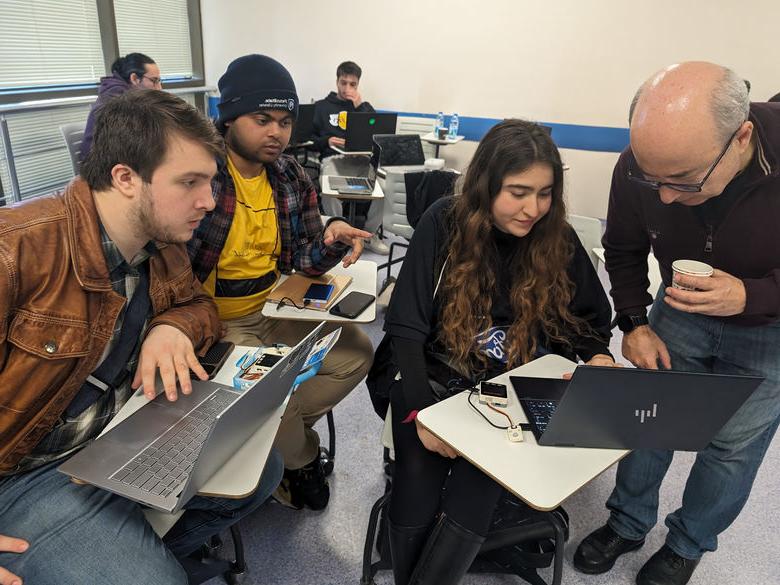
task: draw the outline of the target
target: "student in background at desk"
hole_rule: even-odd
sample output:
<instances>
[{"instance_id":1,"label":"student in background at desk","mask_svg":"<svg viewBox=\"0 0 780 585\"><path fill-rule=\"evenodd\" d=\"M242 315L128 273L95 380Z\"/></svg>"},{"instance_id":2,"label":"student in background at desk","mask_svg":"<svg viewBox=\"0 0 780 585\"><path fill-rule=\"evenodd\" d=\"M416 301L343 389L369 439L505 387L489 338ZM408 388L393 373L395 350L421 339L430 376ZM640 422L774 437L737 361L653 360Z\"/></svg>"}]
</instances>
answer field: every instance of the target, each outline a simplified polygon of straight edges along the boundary
<instances>
[{"instance_id":1,"label":"student in background at desk","mask_svg":"<svg viewBox=\"0 0 780 585\"><path fill-rule=\"evenodd\" d=\"M188 578L174 556L183 557L198 549L206 540L259 506L278 484L282 473L280 456L270 457L256 493L246 498L230 500L196 496L185 506L186 510L162 540L154 534L137 503L92 486L75 484L56 468L64 459L96 437L143 382L146 397L153 398L155 373L159 370L168 399L177 399L177 378L183 393L191 391L190 368L203 380L207 376L195 358L217 340L221 329L215 305L192 274L184 245L201 219L214 206L210 184L223 143L208 120L180 98L159 91L131 92L108 102L97 116L94 146L78 177L61 194L34 200L0 211L0 407L0 532L24 540L30 547L12 551L0 535L0 583L14 582L3 571L8 569L29 585L101 585L107 583L145 583L186 585Z\"/></svg>"},{"instance_id":2,"label":"student in background at desk","mask_svg":"<svg viewBox=\"0 0 780 585\"><path fill-rule=\"evenodd\" d=\"M96 111L110 99L133 89L162 89L161 74L158 65L149 57L140 53L131 53L123 57L118 58L112 65L112 75L101 78L97 99L92 105L87 121L81 146L80 156L82 161L86 159L92 145Z\"/></svg>"},{"instance_id":3,"label":"student in background at desk","mask_svg":"<svg viewBox=\"0 0 780 585\"><path fill-rule=\"evenodd\" d=\"M329 162L330 158L339 154L330 147L344 148L346 131L339 126L339 113L344 112L375 112L373 106L368 101L363 101L359 90L359 86L362 70L355 62L347 61L340 64L337 69L337 91L332 91L325 98L315 102L314 127L314 148L320 152L321 160L321 176L338 174ZM373 234L367 242L367 247L376 254L389 255L389 248L376 233L382 223L383 205L382 200L369 203L350 203L361 207L366 215L365 229ZM328 215L342 215L340 200L336 198L323 197L323 207Z\"/></svg>"},{"instance_id":4,"label":"student in background at desk","mask_svg":"<svg viewBox=\"0 0 780 585\"><path fill-rule=\"evenodd\" d=\"M342 260L345 268L359 259L367 233L334 216L323 226L312 181L292 156L282 154L289 141L299 101L291 75L281 64L267 56L253 54L234 59L218 82L220 93L218 128L225 138L228 156L220 162L212 187L217 208L205 218L188 247L195 273L214 298L227 332L226 339L240 345L298 344L318 323L266 318L260 312L281 271L289 274L293 269L308 275L321 275ZM293 508L323 509L329 501L329 488L320 459L319 437L312 426L358 384L370 366L373 350L370 340L357 326L344 326L339 339L314 378L300 386L290 400L277 435L276 446L284 456L286 471L277 499Z\"/></svg>"},{"instance_id":5,"label":"student in background at desk","mask_svg":"<svg viewBox=\"0 0 780 585\"><path fill-rule=\"evenodd\" d=\"M375 382L381 391L389 392L396 459L389 515L389 533L396 585L431 583L445 585L458 583L473 561L487 533L502 487L416 423L416 412L467 387L551 352L594 365L615 365L608 350L611 308L593 267L574 230L567 224L563 195L563 171L559 154L549 135L532 122L508 120L492 128L481 141L468 168L461 195L439 200L428 209L417 225L389 307L385 325L386 337L377 353L377 364L390 364Z\"/></svg>"}]
</instances>

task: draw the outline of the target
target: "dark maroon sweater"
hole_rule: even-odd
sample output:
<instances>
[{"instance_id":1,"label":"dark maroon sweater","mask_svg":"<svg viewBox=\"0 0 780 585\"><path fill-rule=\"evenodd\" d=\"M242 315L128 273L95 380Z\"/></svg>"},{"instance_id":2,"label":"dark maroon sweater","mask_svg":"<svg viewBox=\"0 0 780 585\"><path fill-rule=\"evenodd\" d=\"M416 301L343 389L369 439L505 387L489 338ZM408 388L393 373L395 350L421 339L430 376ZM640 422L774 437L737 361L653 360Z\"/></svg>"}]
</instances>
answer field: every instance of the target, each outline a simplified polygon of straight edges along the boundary
<instances>
[{"instance_id":1,"label":"dark maroon sweater","mask_svg":"<svg viewBox=\"0 0 780 585\"><path fill-rule=\"evenodd\" d=\"M671 265L674 260L684 258L702 261L743 280L747 296L745 311L737 316L718 318L730 323L746 326L764 325L780 320L780 160L780 103L752 103L750 115L758 139L754 158L742 174L734 178L721 195L695 207L662 203L656 191L630 182L627 178L627 169L635 163L630 147L620 155L613 174L606 230L603 241L615 308L618 313L643 315L653 298L648 294L647 255L651 248L659 262L664 285L670 287L672 274Z\"/></svg>"}]
</instances>

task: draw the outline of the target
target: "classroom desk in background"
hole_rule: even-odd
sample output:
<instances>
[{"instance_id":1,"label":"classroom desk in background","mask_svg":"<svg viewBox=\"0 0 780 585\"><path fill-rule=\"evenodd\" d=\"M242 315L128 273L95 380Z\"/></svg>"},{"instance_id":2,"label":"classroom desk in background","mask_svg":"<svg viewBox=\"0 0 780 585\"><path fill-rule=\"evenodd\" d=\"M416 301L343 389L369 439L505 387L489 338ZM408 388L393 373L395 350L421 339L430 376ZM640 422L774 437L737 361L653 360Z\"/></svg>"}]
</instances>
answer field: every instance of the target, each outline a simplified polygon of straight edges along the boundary
<instances>
[{"instance_id":1,"label":"classroom desk in background","mask_svg":"<svg viewBox=\"0 0 780 585\"><path fill-rule=\"evenodd\" d=\"M336 198L342 201L342 205L346 207L346 219L350 225L355 225L355 207L354 203L360 201L372 202L376 200L380 200L384 198L384 194L378 180L375 183L373 192L370 194L363 194L341 193L330 187L330 175L323 175L320 177L321 185L321 192L322 196Z\"/></svg>"}]
</instances>

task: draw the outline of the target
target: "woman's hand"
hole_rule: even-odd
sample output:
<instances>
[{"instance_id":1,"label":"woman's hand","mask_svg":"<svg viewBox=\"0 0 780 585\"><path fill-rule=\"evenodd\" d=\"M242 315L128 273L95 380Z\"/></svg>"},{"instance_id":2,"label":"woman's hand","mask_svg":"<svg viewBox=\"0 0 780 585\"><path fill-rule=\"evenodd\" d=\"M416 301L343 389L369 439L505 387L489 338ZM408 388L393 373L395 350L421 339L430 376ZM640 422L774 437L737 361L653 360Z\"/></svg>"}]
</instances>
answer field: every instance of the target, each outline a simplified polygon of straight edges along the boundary
<instances>
[{"instance_id":1,"label":"woman's hand","mask_svg":"<svg viewBox=\"0 0 780 585\"><path fill-rule=\"evenodd\" d=\"M622 364L616 363L612 357L606 354L597 354L584 364L586 365L592 366L615 367L623 367ZM574 374L570 372L563 375L563 379L569 380L572 376Z\"/></svg>"},{"instance_id":2,"label":"woman's hand","mask_svg":"<svg viewBox=\"0 0 780 585\"><path fill-rule=\"evenodd\" d=\"M415 419L415 423L418 436L424 447L428 450L439 454L444 457L448 457L453 459L458 457L457 452L426 429Z\"/></svg>"}]
</instances>

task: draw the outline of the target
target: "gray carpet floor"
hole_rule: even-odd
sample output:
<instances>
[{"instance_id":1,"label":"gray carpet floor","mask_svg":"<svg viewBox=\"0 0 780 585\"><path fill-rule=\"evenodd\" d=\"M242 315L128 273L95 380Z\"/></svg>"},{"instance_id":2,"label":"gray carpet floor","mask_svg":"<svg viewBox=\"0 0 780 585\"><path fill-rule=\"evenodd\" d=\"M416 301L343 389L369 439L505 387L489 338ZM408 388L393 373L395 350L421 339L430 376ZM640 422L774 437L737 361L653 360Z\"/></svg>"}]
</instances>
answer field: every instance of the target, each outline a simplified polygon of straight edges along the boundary
<instances>
[{"instance_id":1,"label":"gray carpet floor","mask_svg":"<svg viewBox=\"0 0 780 585\"><path fill-rule=\"evenodd\" d=\"M360 583L362 555L370 507L384 490L380 437L382 422L372 410L365 383L361 383L335 410L337 446L335 471L330 479L331 500L326 510L319 512L290 510L270 501L241 523L249 567L244 583L262 585L356 585ZM780 450L777 439L771 447L756 480L751 497L739 518L720 538L718 551L705 556L691 581L691 585L735 584L780 585L780 564L775 546L780 543L777 526L780 522ZM564 505L571 517L571 537L566 547L563 584L570 585L632 584L640 567L664 542L663 517L679 505L685 480L693 458L692 454L678 453L662 487L659 525L650 534L643 548L620 559L612 571L599 577L579 574L572 566L572 556L579 541L607 519L604 503L614 483L614 469L608 470L566 501ZM525 583L516 577L499 575L468 575L463 585L504 585ZM382 314L377 321L365 327L376 347L382 335ZM390 585L393 581L391 572L380 572L376 578L377 585ZM324 419L316 428L327 445L327 430ZM620 356L620 337L613 339L613 354ZM382 262L385 258L367 253L364 258ZM216 585L224 581L213 579L208 585ZM542 571L544 578L550 577L550 571Z\"/></svg>"}]
</instances>

